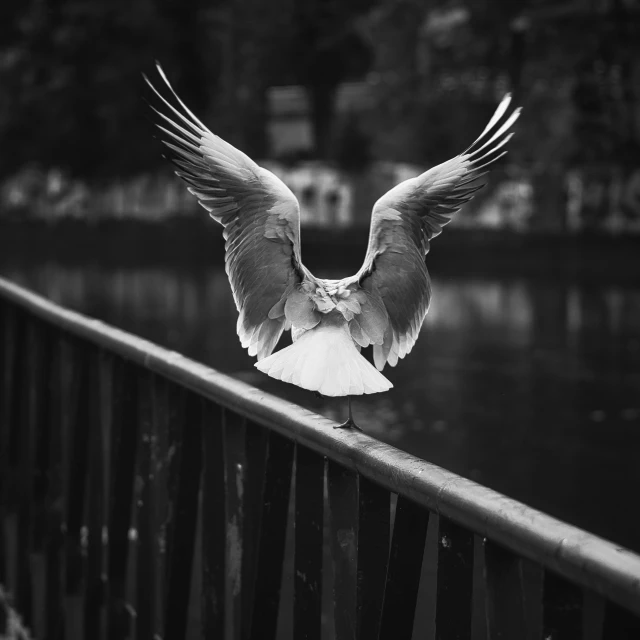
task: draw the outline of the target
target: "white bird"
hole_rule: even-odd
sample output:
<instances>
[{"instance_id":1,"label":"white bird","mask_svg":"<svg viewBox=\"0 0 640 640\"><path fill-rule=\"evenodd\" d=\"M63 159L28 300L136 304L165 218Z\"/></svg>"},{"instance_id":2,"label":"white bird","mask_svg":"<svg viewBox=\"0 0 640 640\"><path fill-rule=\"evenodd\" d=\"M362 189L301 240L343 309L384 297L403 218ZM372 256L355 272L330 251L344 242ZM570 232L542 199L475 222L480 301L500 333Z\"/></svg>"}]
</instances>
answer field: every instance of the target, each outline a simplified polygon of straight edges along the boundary
<instances>
[{"instance_id":1,"label":"white bird","mask_svg":"<svg viewBox=\"0 0 640 640\"><path fill-rule=\"evenodd\" d=\"M327 396L349 396L349 418L341 427L356 427L351 412L351 396L388 391L393 385L380 373L386 364L394 366L412 350L428 310L431 296L430 278L424 261L431 241L482 185L475 182L488 172L481 171L507 152L502 149L514 133L508 132L520 114L519 107L504 119L512 100L507 93L484 130L472 145L455 157L395 186L377 201L373 208L368 247L363 265L355 275L340 280L318 279L302 264L300 244L300 206L294 194L280 179L212 132L182 103L159 65L157 70L178 103L174 106L144 77L166 108L166 113L154 109L163 121L158 126L176 171L212 218L224 226L226 268L238 312L237 330L242 346L258 359L255 366L269 376ZM273 354L282 333L291 329L293 344ZM375 368L361 355L361 348L372 346Z\"/></svg>"}]
</instances>

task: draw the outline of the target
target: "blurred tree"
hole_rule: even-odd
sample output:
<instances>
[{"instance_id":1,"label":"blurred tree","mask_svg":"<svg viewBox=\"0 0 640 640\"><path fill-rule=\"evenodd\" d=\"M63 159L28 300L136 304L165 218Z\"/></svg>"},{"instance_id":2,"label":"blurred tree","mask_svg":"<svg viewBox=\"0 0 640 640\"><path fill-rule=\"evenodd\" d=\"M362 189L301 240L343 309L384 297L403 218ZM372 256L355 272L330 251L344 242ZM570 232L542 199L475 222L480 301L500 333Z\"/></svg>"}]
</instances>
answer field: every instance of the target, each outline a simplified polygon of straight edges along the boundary
<instances>
[{"instance_id":1,"label":"blurred tree","mask_svg":"<svg viewBox=\"0 0 640 640\"><path fill-rule=\"evenodd\" d=\"M307 0L303 2L294 2L290 32L290 61L295 81L305 87L309 101L315 152L318 158L325 159L330 156L332 146L337 90L340 84L348 80L362 77L368 70L371 60L371 53L358 30L358 21L374 4L374 0Z\"/></svg>"},{"instance_id":2,"label":"blurred tree","mask_svg":"<svg viewBox=\"0 0 640 640\"><path fill-rule=\"evenodd\" d=\"M638 0L568 2L491 0L292 0L223 0L216 4L195 0L6 0L0 6L0 144L11 151L0 156L0 176L29 163L60 167L79 177L106 180L163 165L156 146L150 144L140 71L151 71L153 60L158 58L185 101L219 133L255 157L267 156L268 87L273 84L302 84L309 98L316 157L345 159L345 148L354 144L336 139L336 97L340 83L367 77L375 100L370 114L352 114L347 120L351 135L371 137L375 157L432 164L460 151L474 138L503 92L510 89L526 108L509 157L544 174L562 175L568 165L586 161L638 163L640 59Z\"/></svg>"},{"instance_id":3,"label":"blurred tree","mask_svg":"<svg viewBox=\"0 0 640 640\"><path fill-rule=\"evenodd\" d=\"M200 0L189 0L189 5L180 4L181 12L173 0L92 0L61 0L54 2L32 0L21 5L14 5L8 17L11 28L5 27L0 45L0 83L11 90L3 92L0 110L0 134L3 144L14 150L10 158L4 155L0 163L0 173L5 174L28 162L60 167L77 176L97 180L131 174L160 163L158 148L148 142L152 128L145 126L148 112L142 100L143 88L140 72L150 69L154 58L159 58L169 70L181 69L176 84L195 109L203 109L208 101L204 60L200 59L205 33L190 16L198 14Z\"/></svg>"}]
</instances>

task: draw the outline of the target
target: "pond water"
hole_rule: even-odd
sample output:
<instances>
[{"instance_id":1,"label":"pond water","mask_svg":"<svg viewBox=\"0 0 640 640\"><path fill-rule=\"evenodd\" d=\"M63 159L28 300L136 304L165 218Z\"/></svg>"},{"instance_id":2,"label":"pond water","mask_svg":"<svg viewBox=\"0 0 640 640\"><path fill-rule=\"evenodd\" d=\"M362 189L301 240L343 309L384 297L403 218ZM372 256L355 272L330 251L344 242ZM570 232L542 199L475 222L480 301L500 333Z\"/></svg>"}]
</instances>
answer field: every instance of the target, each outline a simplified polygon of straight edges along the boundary
<instances>
[{"instance_id":1,"label":"pond water","mask_svg":"<svg viewBox=\"0 0 640 640\"><path fill-rule=\"evenodd\" d=\"M633 507L640 480L640 288L507 278L476 277L435 277L432 306L414 351L394 369L384 371L395 386L390 392L356 399L353 410L360 425L371 435L623 545L640 551L640 511ZM235 333L236 311L223 269L70 267L48 264L35 267L4 268L2 274L43 293L55 301L125 329L340 421L345 417L346 401L317 399L313 394L263 376L240 345Z\"/></svg>"}]
</instances>

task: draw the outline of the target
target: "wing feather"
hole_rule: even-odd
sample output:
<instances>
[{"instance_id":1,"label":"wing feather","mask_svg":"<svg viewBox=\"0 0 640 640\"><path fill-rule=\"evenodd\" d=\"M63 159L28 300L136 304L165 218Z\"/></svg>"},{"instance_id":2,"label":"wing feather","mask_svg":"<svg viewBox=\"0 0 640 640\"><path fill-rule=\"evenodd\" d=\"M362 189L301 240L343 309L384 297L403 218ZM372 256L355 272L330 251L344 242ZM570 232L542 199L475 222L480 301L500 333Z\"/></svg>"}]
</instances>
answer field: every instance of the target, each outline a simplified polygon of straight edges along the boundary
<instances>
[{"instance_id":1,"label":"wing feather","mask_svg":"<svg viewBox=\"0 0 640 640\"><path fill-rule=\"evenodd\" d=\"M374 364L381 371L386 363L394 366L411 351L417 339L431 300L430 278L424 260L432 239L438 236L454 214L484 185L476 182L488 172L483 170L508 152L503 149L513 135L509 131L519 116L520 108L516 109L501 123L511 103L511 96L506 94L480 136L461 154L429 170L417 177L405 181L390 190L376 202L373 209L368 248L363 265L357 275L360 286L371 296L378 296L384 304L389 320L382 344L374 344ZM357 327L359 342L367 341L358 332L363 327Z\"/></svg>"},{"instance_id":2,"label":"wing feather","mask_svg":"<svg viewBox=\"0 0 640 640\"><path fill-rule=\"evenodd\" d=\"M300 217L298 201L290 190L271 172L258 165L245 154L211 132L188 108L175 92L162 69L157 65L158 72L176 103L163 96L145 76L146 81L161 102L159 109L151 107L162 120L157 124L170 159L176 167L176 174L188 184L188 189L212 218L224 226L225 252L225 267L239 314L237 328L242 345L260 360L271 354L285 328L284 303L288 295L309 273L300 260ZM273 312L281 307L282 313Z\"/></svg>"}]
</instances>

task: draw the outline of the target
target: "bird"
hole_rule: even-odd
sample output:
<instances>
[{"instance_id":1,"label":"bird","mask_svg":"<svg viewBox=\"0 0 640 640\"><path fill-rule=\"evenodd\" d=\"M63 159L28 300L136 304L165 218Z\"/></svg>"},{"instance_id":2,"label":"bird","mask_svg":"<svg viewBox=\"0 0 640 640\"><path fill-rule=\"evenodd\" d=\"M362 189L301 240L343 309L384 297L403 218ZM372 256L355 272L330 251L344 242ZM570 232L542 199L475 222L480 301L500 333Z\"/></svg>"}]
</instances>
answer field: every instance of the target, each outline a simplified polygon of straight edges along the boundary
<instances>
[{"instance_id":1,"label":"bird","mask_svg":"<svg viewBox=\"0 0 640 640\"><path fill-rule=\"evenodd\" d=\"M432 291L425 259L431 243L458 210L486 183L477 181L488 173L487 168L507 152L504 148L513 135L511 130L522 108L511 109L511 94L505 94L490 120L476 140L460 154L394 186L373 205L367 250L362 266L356 274L339 280L317 278L304 265L301 258L299 202L290 189L273 173L209 130L177 95L159 63L155 64L167 97L143 73L144 79L161 102L155 110L160 137L175 171L211 218L222 225L225 244L225 267L239 316L236 328L242 346L257 359L255 366L266 375L328 397L348 397L348 420L336 427L360 429L353 418L351 396L386 392L394 386L382 373L386 364L393 367L411 352L429 308ZM291 331L292 345L273 352L284 331ZM362 349L372 346L373 365L362 354Z\"/></svg>"}]
</instances>

